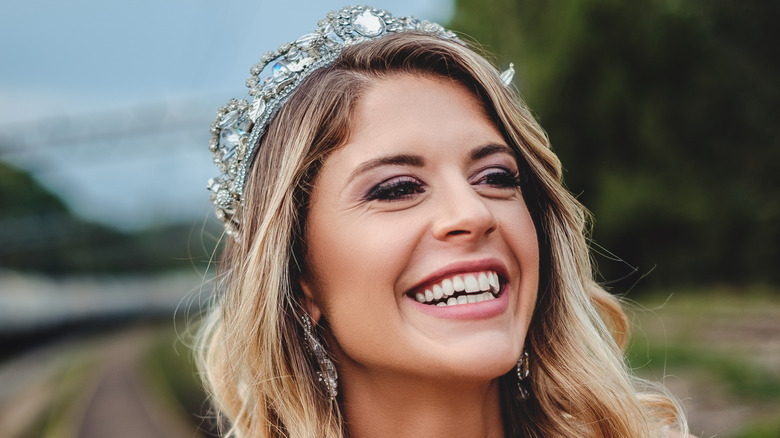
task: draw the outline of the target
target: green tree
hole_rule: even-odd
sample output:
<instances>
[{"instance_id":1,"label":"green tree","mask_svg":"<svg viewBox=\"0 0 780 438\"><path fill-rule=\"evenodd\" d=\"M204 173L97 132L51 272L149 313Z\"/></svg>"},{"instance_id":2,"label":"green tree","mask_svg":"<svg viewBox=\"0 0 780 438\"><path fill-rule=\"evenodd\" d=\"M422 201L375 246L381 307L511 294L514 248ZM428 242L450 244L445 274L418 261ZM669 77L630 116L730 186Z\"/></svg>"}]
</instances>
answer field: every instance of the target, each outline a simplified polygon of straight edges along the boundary
<instances>
[{"instance_id":1,"label":"green tree","mask_svg":"<svg viewBox=\"0 0 780 438\"><path fill-rule=\"evenodd\" d=\"M31 270L60 275L88 272L93 273L115 273L190 268L195 264L200 264L199 269L206 269L211 252L202 242L203 236L219 235L219 229L216 225L195 232L192 224L176 224L134 233L125 233L80 219L71 214L62 200L36 182L29 173L0 161L0 267L22 270Z\"/></svg>"},{"instance_id":2,"label":"green tree","mask_svg":"<svg viewBox=\"0 0 780 438\"><path fill-rule=\"evenodd\" d=\"M776 23L780 20L780 3L768 1L688 0L641 0L630 2L611 0L457 0L452 28L473 37L497 55L500 66L514 61L519 73L516 84L550 136L551 142L564 164L566 185L595 213L594 241L643 272L657 268L644 285L674 282L780 282L780 176L780 125L776 120L780 111L780 63L774 49ZM608 281L622 276L627 266L601 259L600 269Z\"/></svg>"}]
</instances>

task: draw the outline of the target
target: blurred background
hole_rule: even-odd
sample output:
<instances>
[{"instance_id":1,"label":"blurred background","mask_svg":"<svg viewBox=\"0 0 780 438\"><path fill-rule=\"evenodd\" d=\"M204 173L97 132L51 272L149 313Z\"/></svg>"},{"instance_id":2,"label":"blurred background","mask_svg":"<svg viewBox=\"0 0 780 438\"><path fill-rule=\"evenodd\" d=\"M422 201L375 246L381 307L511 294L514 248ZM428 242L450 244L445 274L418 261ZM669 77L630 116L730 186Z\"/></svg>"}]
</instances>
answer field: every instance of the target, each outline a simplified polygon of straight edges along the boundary
<instances>
[{"instance_id":1,"label":"blurred background","mask_svg":"<svg viewBox=\"0 0 780 438\"><path fill-rule=\"evenodd\" d=\"M35 0L0 4L0 329L0 429L6 437L209 436L215 432L190 360L191 325L211 295L211 259L222 233L209 204L205 181L216 174L207 147L213 114L231 97L245 96L244 80L263 52L308 32L327 11L343 6L342 1L151 1L121 2ZM395 13L436 20L482 45L500 67L515 63L515 83L549 135L565 167L565 183L593 213L593 251L603 284L629 302L634 332L627 354L638 375L663 381L686 405L692 432L704 437L780 437L780 184L780 64L776 46L780 4L774 1L680 0L533 0L390 0L378 5Z\"/></svg>"}]
</instances>

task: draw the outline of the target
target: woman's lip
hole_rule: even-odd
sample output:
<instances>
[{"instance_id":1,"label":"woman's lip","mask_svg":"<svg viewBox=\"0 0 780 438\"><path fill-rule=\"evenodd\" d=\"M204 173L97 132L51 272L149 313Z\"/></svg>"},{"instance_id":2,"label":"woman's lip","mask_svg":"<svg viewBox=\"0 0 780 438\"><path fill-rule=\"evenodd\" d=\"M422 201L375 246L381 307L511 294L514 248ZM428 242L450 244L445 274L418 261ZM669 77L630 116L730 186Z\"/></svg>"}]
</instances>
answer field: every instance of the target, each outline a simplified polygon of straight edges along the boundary
<instances>
[{"instance_id":1,"label":"woman's lip","mask_svg":"<svg viewBox=\"0 0 780 438\"><path fill-rule=\"evenodd\" d=\"M469 261L462 261L449 264L435 271L406 291L405 296L413 297L414 293L440 281L446 278L450 278L455 275L459 275L489 271L495 271L501 279L502 286L506 281L507 271L504 263L497 259L491 258Z\"/></svg>"}]
</instances>

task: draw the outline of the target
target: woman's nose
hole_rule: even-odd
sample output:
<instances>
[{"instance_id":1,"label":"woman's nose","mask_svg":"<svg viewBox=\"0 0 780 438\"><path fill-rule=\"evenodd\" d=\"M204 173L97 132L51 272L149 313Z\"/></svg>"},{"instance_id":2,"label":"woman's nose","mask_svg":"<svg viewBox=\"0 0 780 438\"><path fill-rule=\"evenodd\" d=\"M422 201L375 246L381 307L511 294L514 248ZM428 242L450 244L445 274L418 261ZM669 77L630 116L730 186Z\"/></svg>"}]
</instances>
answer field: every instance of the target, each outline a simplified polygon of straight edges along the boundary
<instances>
[{"instance_id":1,"label":"woman's nose","mask_svg":"<svg viewBox=\"0 0 780 438\"><path fill-rule=\"evenodd\" d=\"M489 204L489 200L480 195L466 180L455 184L450 184L436 194L437 201L435 206L436 214L432 229L435 238L439 240L447 240L451 239L464 240L479 239L495 231L497 224L496 218Z\"/></svg>"}]
</instances>

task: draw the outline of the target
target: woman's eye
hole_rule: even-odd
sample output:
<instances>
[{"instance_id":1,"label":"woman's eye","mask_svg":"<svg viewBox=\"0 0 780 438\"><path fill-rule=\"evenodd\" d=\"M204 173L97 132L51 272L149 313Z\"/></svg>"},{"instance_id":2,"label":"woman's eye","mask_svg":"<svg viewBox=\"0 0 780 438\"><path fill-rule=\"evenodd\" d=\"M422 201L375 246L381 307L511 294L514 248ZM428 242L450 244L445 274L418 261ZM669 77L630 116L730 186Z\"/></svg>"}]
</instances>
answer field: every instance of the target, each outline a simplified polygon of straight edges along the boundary
<instances>
[{"instance_id":1,"label":"woman's eye","mask_svg":"<svg viewBox=\"0 0 780 438\"><path fill-rule=\"evenodd\" d=\"M483 184L499 188L518 188L521 184L521 179L518 173L513 172L507 169L491 169L480 176L476 183L479 184Z\"/></svg>"},{"instance_id":2,"label":"woman's eye","mask_svg":"<svg viewBox=\"0 0 780 438\"><path fill-rule=\"evenodd\" d=\"M403 178L399 179L394 179L387 181L381 183L371 189L365 198L368 200L390 201L406 199L420 193L424 192L423 185L417 180L409 178Z\"/></svg>"}]
</instances>

